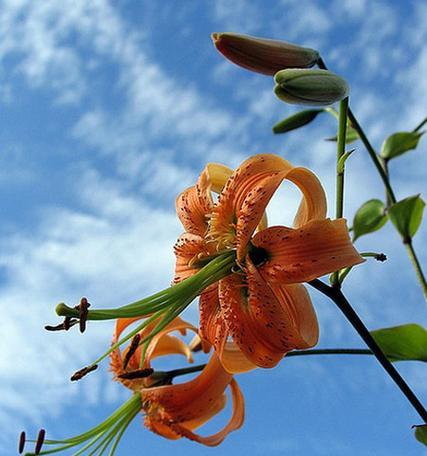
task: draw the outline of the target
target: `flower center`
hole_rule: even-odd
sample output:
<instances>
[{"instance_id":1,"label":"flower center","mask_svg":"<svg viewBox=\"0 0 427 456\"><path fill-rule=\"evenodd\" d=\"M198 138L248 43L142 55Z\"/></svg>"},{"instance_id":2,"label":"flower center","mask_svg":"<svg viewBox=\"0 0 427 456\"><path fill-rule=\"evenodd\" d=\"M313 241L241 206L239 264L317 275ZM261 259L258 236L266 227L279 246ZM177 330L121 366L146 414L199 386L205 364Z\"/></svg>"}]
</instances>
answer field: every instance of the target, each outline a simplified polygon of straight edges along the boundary
<instances>
[{"instance_id":1,"label":"flower center","mask_svg":"<svg viewBox=\"0 0 427 456\"><path fill-rule=\"evenodd\" d=\"M248 254L249 257L255 266L259 266L266 262L268 260L269 256L268 252L264 248L256 247L252 244L250 244Z\"/></svg>"}]
</instances>

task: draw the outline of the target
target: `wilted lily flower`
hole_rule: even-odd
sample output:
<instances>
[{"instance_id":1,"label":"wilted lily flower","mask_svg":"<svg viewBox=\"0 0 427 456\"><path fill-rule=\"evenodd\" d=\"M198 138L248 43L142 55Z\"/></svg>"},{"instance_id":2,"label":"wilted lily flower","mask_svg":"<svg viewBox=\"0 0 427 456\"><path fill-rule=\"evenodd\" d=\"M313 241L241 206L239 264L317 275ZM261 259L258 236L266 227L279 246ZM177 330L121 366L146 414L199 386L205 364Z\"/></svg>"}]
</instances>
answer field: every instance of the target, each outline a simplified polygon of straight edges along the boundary
<instances>
[{"instance_id":1,"label":"wilted lily flower","mask_svg":"<svg viewBox=\"0 0 427 456\"><path fill-rule=\"evenodd\" d=\"M274 78L276 85L274 89L276 96L286 103L317 106L325 106L330 105L345 98L349 92L349 88L347 82L339 76L329 71L325 70L286 69L278 72Z\"/></svg>"},{"instance_id":2,"label":"wilted lily flower","mask_svg":"<svg viewBox=\"0 0 427 456\"><path fill-rule=\"evenodd\" d=\"M209 258L213 253L236 249L237 265L233 272L205 290L200 296L200 336L212 344L225 368L231 372L241 372L256 367L274 367L289 350L313 347L318 341L318 324L308 293L301 283L364 261L351 244L345 219L331 220L326 218L326 199L324 191L317 177L308 169L294 166L277 155L261 154L247 160L233 172L222 165L209 164L201 174L196 185L186 190L177 198L177 213L186 231L178 240L176 247L176 278L178 282L196 272L195 264L205 256ZM281 226L265 228L261 223L267 204L284 178L299 186L303 197L292 228ZM213 201L211 190L220 192L217 203ZM227 342L230 336L234 343Z\"/></svg>"},{"instance_id":3,"label":"wilted lily flower","mask_svg":"<svg viewBox=\"0 0 427 456\"><path fill-rule=\"evenodd\" d=\"M215 46L220 53L229 60L242 67L249 70L267 75L273 75L280 70L287 68L309 68L315 65L319 57L319 53L312 49L303 47L282 41L260 38L247 35L231 33L213 33L212 38Z\"/></svg>"}]
</instances>

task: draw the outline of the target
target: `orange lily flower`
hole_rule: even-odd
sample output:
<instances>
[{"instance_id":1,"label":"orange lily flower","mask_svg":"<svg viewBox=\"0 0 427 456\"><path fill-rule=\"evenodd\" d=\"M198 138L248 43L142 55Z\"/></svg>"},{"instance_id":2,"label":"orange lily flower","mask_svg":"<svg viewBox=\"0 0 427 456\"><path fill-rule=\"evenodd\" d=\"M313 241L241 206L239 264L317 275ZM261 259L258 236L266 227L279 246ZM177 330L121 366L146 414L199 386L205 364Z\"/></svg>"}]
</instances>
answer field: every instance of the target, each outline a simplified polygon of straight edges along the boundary
<instances>
[{"instance_id":1,"label":"orange lily flower","mask_svg":"<svg viewBox=\"0 0 427 456\"><path fill-rule=\"evenodd\" d=\"M142 406L145 416L144 424L148 429L169 439L177 439L183 437L193 440L208 446L215 446L221 443L228 434L242 426L244 419L244 402L242 394L236 382L231 374L225 371L215 354L211 356L210 360L197 377L185 383L155 386L156 378L149 377L141 379L124 379L120 377L124 372L138 369L141 355L140 347L134 351L127 364L127 369L122 368L129 347L121 353L117 348L111 355L111 366L116 379L135 392L140 393ZM150 368L151 360L159 356L171 354L184 354L189 362L193 362L191 349L180 338L168 334L173 331L179 331L184 335L188 329L197 333L197 328L182 320L177 318L150 340L142 368ZM220 431L210 436L205 437L193 432L220 412L225 406L227 397L225 393L226 387L230 386L232 402L232 415L227 425ZM113 343L119 340L121 333L138 318L117 319ZM146 327L142 332L142 337L150 333L150 328Z\"/></svg>"},{"instance_id":2,"label":"orange lily flower","mask_svg":"<svg viewBox=\"0 0 427 456\"><path fill-rule=\"evenodd\" d=\"M200 337L213 345L225 369L231 372L242 372L257 367L274 367L290 350L310 348L317 343L319 330L316 316L307 291L301 283L364 261L354 248L349 237L345 219L331 220L326 218L326 195L318 179L309 169L294 166L277 155L261 154L249 158L233 172L222 165L210 164L203 170L196 184L179 195L176 203L177 213L186 231L178 240L175 247L176 261L175 281L179 282L197 272L197 260L222 250L235 249L239 270L208 288L200 297ZM281 226L267 228L263 220L263 214L273 194L284 179L288 179L299 187L303 196L292 228ZM219 193L218 201L214 203L211 191Z\"/></svg>"}]
</instances>

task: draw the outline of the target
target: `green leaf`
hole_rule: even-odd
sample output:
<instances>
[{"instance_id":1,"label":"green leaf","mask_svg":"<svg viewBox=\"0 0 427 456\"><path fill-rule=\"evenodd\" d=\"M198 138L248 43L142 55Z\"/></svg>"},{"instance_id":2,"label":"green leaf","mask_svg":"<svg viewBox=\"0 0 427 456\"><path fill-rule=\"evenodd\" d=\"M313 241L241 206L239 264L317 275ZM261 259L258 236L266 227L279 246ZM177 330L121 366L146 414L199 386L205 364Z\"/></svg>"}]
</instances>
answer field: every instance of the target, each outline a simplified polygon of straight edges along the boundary
<instances>
[{"instance_id":1,"label":"green leaf","mask_svg":"<svg viewBox=\"0 0 427 456\"><path fill-rule=\"evenodd\" d=\"M380 156L386 160L389 160L405 153L416 148L421 137L424 132L397 132L386 139L383 144L381 149Z\"/></svg>"},{"instance_id":2,"label":"green leaf","mask_svg":"<svg viewBox=\"0 0 427 456\"><path fill-rule=\"evenodd\" d=\"M427 425L420 425L418 426L414 426L415 428L415 438L420 442L427 446Z\"/></svg>"},{"instance_id":3,"label":"green leaf","mask_svg":"<svg viewBox=\"0 0 427 456\"><path fill-rule=\"evenodd\" d=\"M358 134L354 128L348 125L347 124L346 134L346 138L345 143L348 144L349 144L359 139L359 135ZM337 135L335 135L335 136L327 138L326 137L326 141L331 141L336 142L337 140Z\"/></svg>"},{"instance_id":4,"label":"green leaf","mask_svg":"<svg viewBox=\"0 0 427 456\"><path fill-rule=\"evenodd\" d=\"M391 361L415 360L427 362L427 330L423 327L417 324L407 324L398 326L371 331L371 335L389 359Z\"/></svg>"},{"instance_id":5,"label":"green leaf","mask_svg":"<svg viewBox=\"0 0 427 456\"><path fill-rule=\"evenodd\" d=\"M353 241L363 235L377 231L387 222L387 216L385 213L385 205L380 199L373 199L366 202L359 208L354 217L353 224Z\"/></svg>"},{"instance_id":6,"label":"green leaf","mask_svg":"<svg viewBox=\"0 0 427 456\"><path fill-rule=\"evenodd\" d=\"M323 109L311 109L307 110L301 111L285 119L273 126L273 132L276 134L285 133L295 129L297 129L308 124L314 120L320 113L324 112Z\"/></svg>"},{"instance_id":7,"label":"green leaf","mask_svg":"<svg viewBox=\"0 0 427 456\"><path fill-rule=\"evenodd\" d=\"M390 219L398 231L404 239L411 239L416 233L422 221L423 214L425 203L419 195L414 195L416 196L409 197L398 202L391 206L388 213Z\"/></svg>"}]
</instances>

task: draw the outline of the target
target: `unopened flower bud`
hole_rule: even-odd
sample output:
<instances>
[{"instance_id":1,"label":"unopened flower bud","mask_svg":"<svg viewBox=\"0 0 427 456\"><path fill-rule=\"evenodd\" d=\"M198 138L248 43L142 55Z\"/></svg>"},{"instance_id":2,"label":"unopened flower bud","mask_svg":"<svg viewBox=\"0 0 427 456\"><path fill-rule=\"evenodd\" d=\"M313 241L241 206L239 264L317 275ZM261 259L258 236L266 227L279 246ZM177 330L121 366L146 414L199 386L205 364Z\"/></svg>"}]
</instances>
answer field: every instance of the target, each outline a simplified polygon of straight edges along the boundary
<instances>
[{"instance_id":1,"label":"unopened flower bud","mask_svg":"<svg viewBox=\"0 0 427 456\"><path fill-rule=\"evenodd\" d=\"M289 69L285 69L277 73L274 78L276 85L274 91L277 97L286 102L292 104L297 104L317 106L326 106L341 100L347 96L349 92L349 88L347 83L344 79L329 71L325 70Z\"/></svg>"},{"instance_id":2,"label":"unopened flower bud","mask_svg":"<svg viewBox=\"0 0 427 456\"><path fill-rule=\"evenodd\" d=\"M232 33L213 33L212 38L215 46L220 53L225 57L234 63L246 69L263 74L272 76L280 70L287 68L309 68L315 65L319 57L318 52L312 49L299 46L283 41L265 39L251 36Z\"/></svg>"}]
</instances>

